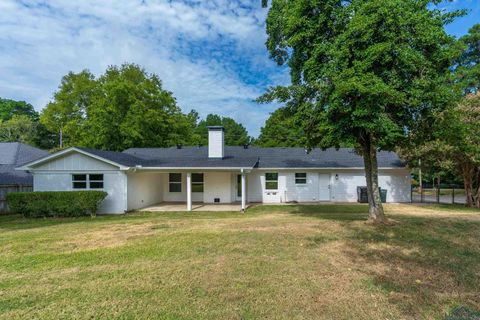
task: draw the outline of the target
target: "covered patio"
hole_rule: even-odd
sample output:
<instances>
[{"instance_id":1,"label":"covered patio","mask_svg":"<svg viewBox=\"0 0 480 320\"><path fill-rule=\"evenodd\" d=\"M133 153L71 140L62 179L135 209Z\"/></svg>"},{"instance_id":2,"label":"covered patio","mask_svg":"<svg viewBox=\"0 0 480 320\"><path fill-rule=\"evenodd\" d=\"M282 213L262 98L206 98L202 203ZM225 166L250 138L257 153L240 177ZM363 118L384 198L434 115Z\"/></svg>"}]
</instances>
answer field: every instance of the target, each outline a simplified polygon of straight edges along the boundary
<instances>
[{"instance_id":1,"label":"covered patio","mask_svg":"<svg viewBox=\"0 0 480 320\"><path fill-rule=\"evenodd\" d=\"M138 167L133 171L128 173L128 211L138 210L145 211L244 211L247 207L247 176L250 171L243 168L225 168L220 170L202 167L191 170L186 170L182 168L164 169Z\"/></svg>"},{"instance_id":2,"label":"covered patio","mask_svg":"<svg viewBox=\"0 0 480 320\"><path fill-rule=\"evenodd\" d=\"M193 202L192 204L191 211L238 211L242 210L241 203L237 202L229 204L209 204L205 203ZM184 203L172 202L164 202L146 207L139 210L139 211L150 212L165 212L184 211L188 211ZM248 208L249 204L246 204L246 208Z\"/></svg>"}]
</instances>

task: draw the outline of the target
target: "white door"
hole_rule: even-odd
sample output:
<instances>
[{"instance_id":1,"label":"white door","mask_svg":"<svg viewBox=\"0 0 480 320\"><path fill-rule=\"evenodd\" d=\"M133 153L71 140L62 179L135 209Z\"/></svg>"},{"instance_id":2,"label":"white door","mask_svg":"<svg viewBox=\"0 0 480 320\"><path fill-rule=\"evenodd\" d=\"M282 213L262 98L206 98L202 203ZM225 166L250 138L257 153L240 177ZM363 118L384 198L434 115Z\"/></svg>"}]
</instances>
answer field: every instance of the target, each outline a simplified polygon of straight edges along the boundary
<instances>
[{"instance_id":1,"label":"white door","mask_svg":"<svg viewBox=\"0 0 480 320\"><path fill-rule=\"evenodd\" d=\"M330 174L319 174L319 201L330 201Z\"/></svg>"}]
</instances>

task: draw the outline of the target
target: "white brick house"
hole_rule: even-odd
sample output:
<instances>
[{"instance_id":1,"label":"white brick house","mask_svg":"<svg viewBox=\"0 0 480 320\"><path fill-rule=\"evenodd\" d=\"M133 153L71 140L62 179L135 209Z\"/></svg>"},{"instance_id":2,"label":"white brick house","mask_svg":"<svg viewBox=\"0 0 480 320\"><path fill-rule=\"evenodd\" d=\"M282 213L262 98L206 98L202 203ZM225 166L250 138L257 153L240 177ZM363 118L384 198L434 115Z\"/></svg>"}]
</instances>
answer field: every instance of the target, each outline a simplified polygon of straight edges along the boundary
<instances>
[{"instance_id":1,"label":"white brick house","mask_svg":"<svg viewBox=\"0 0 480 320\"><path fill-rule=\"evenodd\" d=\"M34 178L34 191L57 191L99 189L108 192L108 196L100 208L101 213L122 213L160 203L182 202L187 210L191 210L193 202L214 203L240 203L243 210L248 203L317 202L357 202L357 187L366 185L362 158L347 148L322 150L316 149L309 153L301 148L269 148L224 146L224 132L222 127L209 127L209 147L139 148L134 148L119 152L105 151L73 147L29 163L19 168L31 172ZM394 152L379 152L378 157L380 187L387 190L387 202L410 202L410 172Z\"/></svg>"}]
</instances>

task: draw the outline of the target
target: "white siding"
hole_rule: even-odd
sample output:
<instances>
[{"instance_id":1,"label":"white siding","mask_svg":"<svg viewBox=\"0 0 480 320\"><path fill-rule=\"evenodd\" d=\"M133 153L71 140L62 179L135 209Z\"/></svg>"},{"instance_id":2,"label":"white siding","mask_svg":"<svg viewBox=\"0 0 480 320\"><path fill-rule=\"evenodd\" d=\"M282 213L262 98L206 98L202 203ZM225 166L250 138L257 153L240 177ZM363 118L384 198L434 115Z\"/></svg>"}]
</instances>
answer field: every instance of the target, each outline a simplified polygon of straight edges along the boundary
<instances>
[{"instance_id":1,"label":"white siding","mask_svg":"<svg viewBox=\"0 0 480 320\"><path fill-rule=\"evenodd\" d=\"M127 194L128 198L128 210L133 210L142 208L154 204L162 202L163 198L163 184L162 180L165 179L166 175L161 173L143 172L132 172L127 175L128 181L128 190Z\"/></svg>"},{"instance_id":2,"label":"white siding","mask_svg":"<svg viewBox=\"0 0 480 320\"><path fill-rule=\"evenodd\" d=\"M379 171L379 183L382 189L387 189L387 202L411 202L411 178L410 173L406 170L394 170L396 171L385 172Z\"/></svg>"},{"instance_id":3,"label":"white siding","mask_svg":"<svg viewBox=\"0 0 480 320\"><path fill-rule=\"evenodd\" d=\"M319 187L318 172L311 172L304 170L299 170L294 172L287 172L283 173L286 178L286 201L311 202L319 200ZM295 179L295 172L302 173L307 173L307 184L296 184Z\"/></svg>"},{"instance_id":4,"label":"white siding","mask_svg":"<svg viewBox=\"0 0 480 320\"><path fill-rule=\"evenodd\" d=\"M366 180L364 170L340 171L332 173L332 201L343 202L353 202L357 201L357 186L366 186ZM407 170L379 170L379 184L381 188L387 190L387 202L410 202L411 192L410 175ZM335 179L335 174L338 174L338 180Z\"/></svg>"},{"instance_id":5,"label":"white siding","mask_svg":"<svg viewBox=\"0 0 480 320\"><path fill-rule=\"evenodd\" d=\"M112 213L116 214L125 212L127 208L126 205L126 188L127 182L126 175L120 171L104 171L97 170L93 171L84 171L81 173L99 173L104 175L104 190L109 194L102 203L99 209L99 213ZM72 182L72 173L62 172L45 172L33 172L34 182L34 191L73 191Z\"/></svg>"},{"instance_id":6,"label":"white siding","mask_svg":"<svg viewBox=\"0 0 480 320\"><path fill-rule=\"evenodd\" d=\"M263 190L264 186L262 186L262 178L261 180L262 173L259 171L253 171L247 174L247 201L250 202L262 202L263 200Z\"/></svg>"},{"instance_id":7,"label":"white siding","mask_svg":"<svg viewBox=\"0 0 480 320\"><path fill-rule=\"evenodd\" d=\"M35 170L55 170L53 171L61 170L65 170L72 171L70 170L80 171L103 170L118 170L118 167L109 164L91 157L81 154L74 152L64 156L39 165L35 167Z\"/></svg>"},{"instance_id":8,"label":"white siding","mask_svg":"<svg viewBox=\"0 0 480 320\"><path fill-rule=\"evenodd\" d=\"M366 186L366 179L363 170L356 170L354 171L349 171L333 172L331 176L331 200L334 202L357 202L357 186Z\"/></svg>"},{"instance_id":9,"label":"white siding","mask_svg":"<svg viewBox=\"0 0 480 320\"><path fill-rule=\"evenodd\" d=\"M328 170L263 170L254 171L248 174L248 188L247 193L249 202L277 203L293 201L304 202L328 201L328 197L333 202L357 202L357 186L366 186L366 181L364 170L357 169L355 170L340 170L336 171ZM404 169L397 170L384 170L379 172L379 183L381 188L387 190L387 202L410 202L410 176L408 170ZM274 191L265 190L265 172L279 172L278 190ZM295 172L307 172L307 185L295 185ZM326 195L324 199L320 198L320 183L326 184L322 191L324 194L328 192L325 188L330 188L330 196ZM322 182L326 178L319 179L319 175L325 174L330 175L330 182ZM338 174L338 180L335 178Z\"/></svg>"},{"instance_id":10,"label":"white siding","mask_svg":"<svg viewBox=\"0 0 480 320\"><path fill-rule=\"evenodd\" d=\"M285 171L273 170L261 170L257 171L254 171L248 174L247 185L247 192L248 202L278 203L284 203L286 197L288 200L287 191L287 176ZM265 190L265 173L271 173L278 173L278 190Z\"/></svg>"},{"instance_id":11,"label":"white siding","mask_svg":"<svg viewBox=\"0 0 480 320\"><path fill-rule=\"evenodd\" d=\"M231 186L231 173L225 172L208 172L204 174L204 203L214 203L214 199L219 198L221 203L229 203L232 201Z\"/></svg>"},{"instance_id":12,"label":"white siding","mask_svg":"<svg viewBox=\"0 0 480 320\"><path fill-rule=\"evenodd\" d=\"M127 185L126 175L119 168L104 162L88 156L74 152L35 167L32 171L34 178L34 191L72 191L72 173L81 173L104 174L104 190L109 194L99 207L99 213L124 213L127 208L126 199Z\"/></svg>"}]
</instances>

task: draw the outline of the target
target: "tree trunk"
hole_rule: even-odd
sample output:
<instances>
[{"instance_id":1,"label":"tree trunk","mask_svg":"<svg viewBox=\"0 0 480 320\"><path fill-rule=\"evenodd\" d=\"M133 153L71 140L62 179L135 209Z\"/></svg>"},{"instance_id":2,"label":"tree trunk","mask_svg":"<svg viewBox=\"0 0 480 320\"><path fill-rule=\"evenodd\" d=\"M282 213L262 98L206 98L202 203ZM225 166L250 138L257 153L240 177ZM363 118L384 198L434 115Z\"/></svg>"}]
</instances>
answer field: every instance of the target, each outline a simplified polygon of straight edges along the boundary
<instances>
[{"instance_id":1,"label":"tree trunk","mask_svg":"<svg viewBox=\"0 0 480 320\"><path fill-rule=\"evenodd\" d=\"M59 133L59 147L62 148L63 148L63 130L64 129L60 128Z\"/></svg>"},{"instance_id":2,"label":"tree trunk","mask_svg":"<svg viewBox=\"0 0 480 320\"><path fill-rule=\"evenodd\" d=\"M464 186L466 198L466 206L468 207L472 207L474 206L473 197L473 171L471 165L468 163L466 163L462 165L462 173L464 181Z\"/></svg>"},{"instance_id":3,"label":"tree trunk","mask_svg":"<svg viewBox=\"0 0 480 320\"><path fill-rule=\"evenodd\" d=\"M476 177L475 182L474 191L476 187L476 191L474 193L474 203L475 207L480 208L480 167L475 169L476 173L475 177Z\"/></svg>"},{"instance_id":4,"label":"tree trunk","mask_svg":"<svg viewBox=\"0 0 480 320\"><path fill-rule=\"evenodd\" d=\"M371 142L368 138L363 147L363 155L365 167L365 172L369 205L369 220L378 223L382 223L386 222L386 219L381 201L378 180L378 174L377 151L375 147Z\"/></svg>"}]
</instances>

